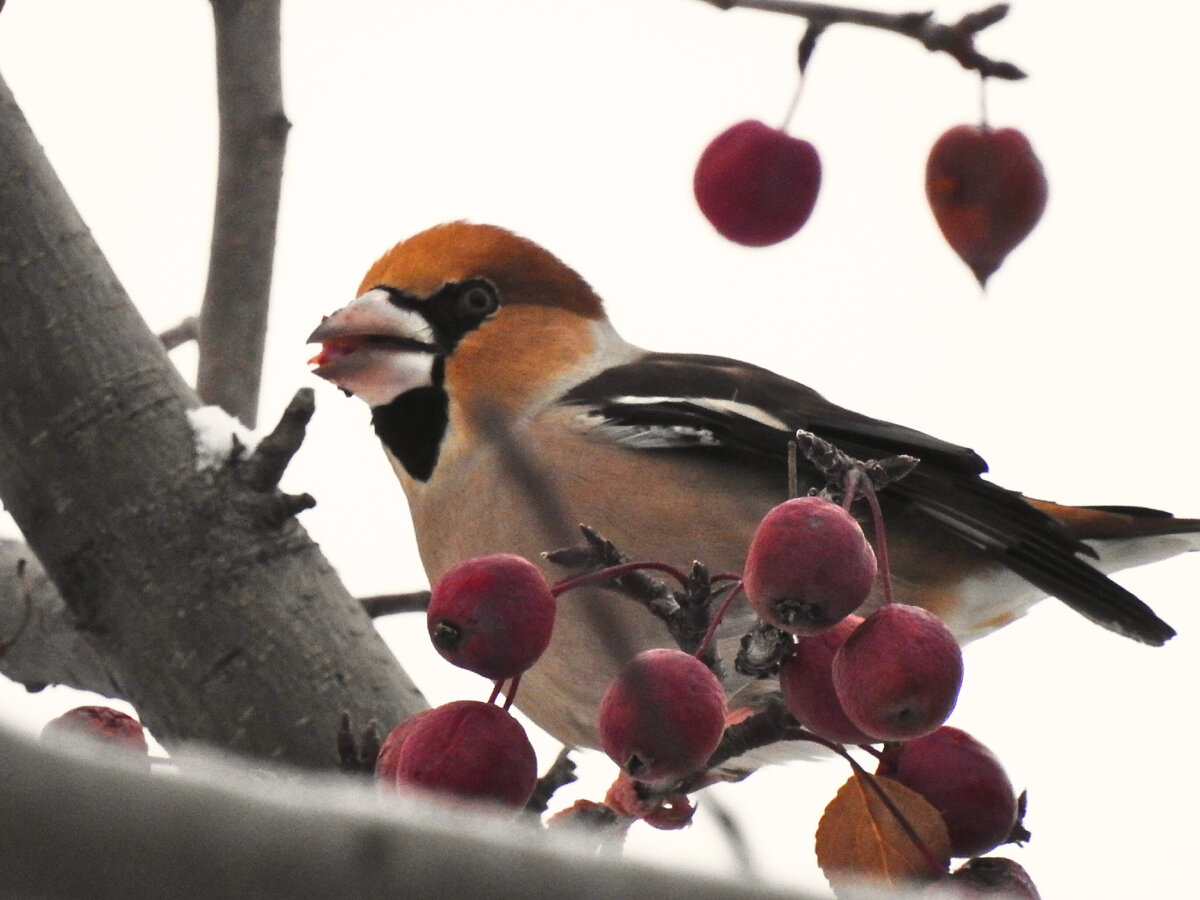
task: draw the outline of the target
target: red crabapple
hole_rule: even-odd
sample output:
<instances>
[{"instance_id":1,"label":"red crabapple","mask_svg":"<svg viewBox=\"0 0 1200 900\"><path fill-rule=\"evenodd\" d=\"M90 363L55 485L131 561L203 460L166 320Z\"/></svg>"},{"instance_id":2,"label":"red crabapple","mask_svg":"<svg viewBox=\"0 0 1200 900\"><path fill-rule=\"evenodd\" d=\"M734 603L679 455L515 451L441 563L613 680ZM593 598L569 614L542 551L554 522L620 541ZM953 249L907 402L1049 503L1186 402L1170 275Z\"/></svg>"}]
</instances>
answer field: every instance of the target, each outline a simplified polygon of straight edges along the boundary
<instances>
[{"instance_id":1,"label":"red crabapple","mask_svg":"<svg viewBox=\"0 0 1200 900\"><path fill-rule=\"evenodd\" d=\"M821 177L820 159L812 144L756 120L747 120L734 125L713 139L700 156L694 175L693 190L700 210L720 234L733 242L749 246L764 246L780 242L796 233L807 221L815 204Z\"/></svg>"},{"instance_id":2,"label":"red crabapple","mask_svg":"<svg viewBox=\"0 0 1200 900\"><path fill-rule=\"evenodd\" d=\"M831 667L835 653L853 630L864 620L853 613L822 634L796 637L794 650L782 663L779 676L782 695L788 709L801 725L823 738L841 743L856 744L872 743L875 739L866 734L849 720L834 689Z\"/></svg>"},{"instance_id":3,"label":"red crabapple","mask_svg":"<svg viewBox=\"0 0 1200 900\"><path fill-rule=\"evenodd\" d=\"M716 749L724 732L726 704L725 694L716 676L697 658L680 650L659 648L643 652L630 661L608 687L599 707L598 726L602 749L630 776L643 782L670 782L701 769Z\"/></svg>"},{"instance_id":4,"label":"red crabapple","mask_svg":"<svg viewBox=\"0 0 1200 900\"><path fill-rule=\"evenodd\" d=\"M1045 210L1048 188L1043 169L1027 138L1015 128L995 129L985 126L960 125L948 130L934 143L926 167L926 193L936 221L947 242L969 267L982 286L999 267L1007 255L1031 232Z\"/></svg>"},{"instance_id":5,"label":"red crabapple","mask_svg":"<svg viewBox=\"0 0 1200 900\"><path fill-rule=\"evenodd\" d=\"M47 723L40 734L43 739L53 739L62 734L71 733L84 735L110 742L123 748L142 754L148 754L148 747L143 728L137 720L123 712L104 706L81 706L72 709Z\"/></svg>"},{"instance_id":6,"label":"red crabapple","mask_svg":"<svg viewBox=\"0 0 1200 900\"><path fill-rule=\"evenodd\" d=\"M537 782L536 756L523 727L506 711L495 705L478 701L463 700L452 702L420 714L403 740L395 761L395 783L450 795L461 799L488 801L519 809L527 802Z\"/></svg>"},{"instance_id":7,"label":"red crabapple","mask_svg":"<svg viewBox=\"0 0 1200 900\"><path fill-rule=\"evenodd\" d=\"M884 741L912 739L931 732L945 722L956 703L963 676L962 652L949 629L933 614L919 607L891 602L870 615L850 634L835 655L831 669L835 689L849 719L865 733Z\"/></svg>"},{"instance_id":8,"label":"red crabapple","mask_svg":"<svg viewBox=\"0 0 1200 900\"><path fill-rule=\"evenodd\" d=\"M494 680L504 680L521 674L535 663L548 645L554 626L556 601L544 576L536 566L523 558L509 554L494 554L470 559L450 569L434 584L427 613L427 625L431 640L439 653L451 663Z\"/></svg>"},{"instance_id":9,"label":"red crabapple","mask_svg":"<svg viewBox=\"0 0 1200 900\"><path fill-rule=\"evenodd\" d=\"M1022 866L1010 859L999 857L982 857L969 860L952 873L936 882L927 889L926 895L943 900L976 900L993 896L997 900L1040 900L1041 896L1032 880Z\"/></svg>"},{"instance_id":10,"label":"red crabapple","mask_svg":"<svg viewBox=\"0 0 1200 900\"><path fill-rule=\"evenodd\" d=\"M375 776L382 783L394 783L396 776L396 771L400 751L415 725L434 710L423 710L410 716L401 722L392 729L381 744L375 763Z\"/></svg>"},{"instance_id":11,"label":"red crabapple","mask_svg":"<svg viewBox=\"0 0 1200 900\"><path fill-rule=\"evenodd\" d=\"M876 575L876 557L859 524L841 506L819 497L807 496L787 501L770 510L758 525L751 540L744 571L744 585L750 603L759 617L775 626L796 634L819 634L858 608L869 594Z\"/></svg>"},{"instance_id":12,"label":"red crabapple","mask_svg":"<svg viewBox=\"0 0 1200 900\"><path fill-rule=\"evenodd\" d=\"M876 773L896 780L925 797L943 816L949 833L952 857L972 857L984 853L1009 840L1018 819L1018 803L1012 784L1000 763L990 750L964 731L950 726L943 726L925 736L886 747Z\"/></svg>"}]
</instances>

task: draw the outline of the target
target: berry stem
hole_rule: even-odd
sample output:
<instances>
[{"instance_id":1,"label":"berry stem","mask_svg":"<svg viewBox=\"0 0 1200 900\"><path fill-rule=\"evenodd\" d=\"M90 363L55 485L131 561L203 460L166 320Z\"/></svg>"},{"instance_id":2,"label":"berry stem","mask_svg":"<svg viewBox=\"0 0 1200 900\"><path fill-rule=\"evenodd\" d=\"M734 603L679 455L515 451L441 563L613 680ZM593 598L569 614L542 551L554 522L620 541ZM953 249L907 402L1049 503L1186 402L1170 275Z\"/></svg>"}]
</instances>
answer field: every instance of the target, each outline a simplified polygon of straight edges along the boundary
<instances>
[{"instance_id":1,"label":"berry stem","mask_svg":"<svg viewBox=\"0 0 1200 900\"><path fill-rule=\"evenodd\" d=\"M523 673L519 673L510 680L508 690L504 691L503 687L505 683L505 679L501 679L494 682L492 691L488 699L487 704L496 705L496 702L503 691L505 698L502 708L507 711L513 704L521 677Z\"/></svg>"},{"instance_id":2,"label":"berry stem","mask_svg":"<svg viewBox=\"0 0 1200 900\"><path fill-rule=\"evenodd\" d=\"M876 550L885 604L890 604L894 603L894 598L885 528L881 509L876 492L870 478L859 478L856 487L866 499L872 512Z\"/></svg>"},{"instance_id":3,"label":"berry stem","mask_svg":"<svg viewBox=\"0 0 1200 900\"><path fill-rule=\"evenodd\" d=\"M734 599L744 588L744 581L738 580L737 584L730 590L714 614L702 639L694 654L697 658L701 658L711 642L717 629Z\"/></svg>"},{"instance_id":4,"label":"berry stem","mask_svg":"<svg viewBox=\"0 0 1200 900\"><path fill-rule=\"evenodd\" d=\"M666 563L650 562L630 562L611 566L561 581L551 587L551 591L556 597L573 588L614 580L622 575L638 571L657 571L671 575L686 589L688 585L688 578L679 569Z\"/></svg>"},{"instance_id":5,"label":"berry stem","mask_svg":"<svg viewBox=\"0 0 1200 900\"><path fill-rule=\"evenodd\" d=\"M505 694L505 701L502 707L507 712L514 702L518 687L523 673L519 673L513 677Z\"/></svg>"},{"instance_id":6,"label":"berry stem","mask_svg":"<svg viewBox=\"0 0 1200 900\"><path fill-rule=\"evenodd\" d=\"M798 77L796 85L788 105L782 122L779 130L784 132L788 131L794 118L802 96L805 80L806 80L802 72Z\"/></svg>"},{"instance_id":7,"label":"berry stem","mask_svg":"<svg viewBox=\"0 0 1200 900\"><path fill-rule=\"evenodd\" d=\"M979 92L980 124L982 131L987 131L989 128L989 123L987 97L987 92L988 76L982 72L980 73Z\"/></svg>"},{"instance_id":8,"label":"berry stem","mask_svg":"<svg viewBox=\"0 0 1200 900\"><path fill-rule=\"evenodd\" d=\"M938 859L907 818L871 773L866 770L848 751L842 744L822 738L806 730L792 735L796 739L812 741L826 747L847 761L857 777L871 788L900 826L903 831L934 871L947 871L946 863Z\"/></svg>"},{"instance_id":9,"label":"berry stem","mask_svg":"<svg viewBox=\"0 0 1200 900\"><path fill-rule=\"evenodd\" d=\"M790 440L788 443L787 465L788 469L788 498L793 499L797 497L799 492L798 467L798 444L796 440Z\"/></svg>"}]
</instances>

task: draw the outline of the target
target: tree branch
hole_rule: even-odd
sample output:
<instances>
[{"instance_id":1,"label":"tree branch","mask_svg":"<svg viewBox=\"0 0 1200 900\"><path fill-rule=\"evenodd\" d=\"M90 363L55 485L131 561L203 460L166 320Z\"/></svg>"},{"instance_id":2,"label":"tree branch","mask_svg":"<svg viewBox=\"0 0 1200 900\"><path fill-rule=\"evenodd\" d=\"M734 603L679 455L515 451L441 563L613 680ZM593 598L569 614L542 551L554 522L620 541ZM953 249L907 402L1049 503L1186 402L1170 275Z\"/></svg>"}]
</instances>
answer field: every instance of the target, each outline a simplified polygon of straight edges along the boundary
<instances>
[{"instance_id":1,"label":"tree branch","mask_svg":"<svg viewBox=\"0 0 1200 900\"><path fill-rule=\"evenodd\" d=\"M110 696L117 696L116 677L112 668L95 647L86 632L80 630L58 591L30 549L19 541L0 538L0 644L6 645L0 656L0 674L34 692L52 684L61 684ZM27 626L18 633L18 628L27 604L30 612ZM16 577L17 565L24 561L24 578Z\"/></svg>"},{"instance_id":2,"label":"tree branch","mask_svg":"<svg viewBox=\"0 0 1200 900\"><path fill-rule=\"evenodd\" d=\"M283 111L280 62L280 0L212 0L216 38L218 107L220 115L218 177L208 279L199 322L199 361L196 389L204 403L219 406L251 428L256 424L285 146L289 123Z\"/></svg>"},{"instance_id":3,"label":"tree branch","mask_svg":"<svg viewBox=\"0 0 1200 900\"><path fill-rule=\"evenodd\" d=\"M153 734L169 746L191 738L303 765L337 765L335 733L341 711L388 729L425 704L370 622L293 516L277 514L290 503L275 487L265 493L246 484L235 461L212 470L198 467L197 440L186 412L199 404L127 297L51 169L6 85L0 79L0 297L5 298L0 330L0 498L58 588L75 625L110 667L113 692L131 702Z\"/></svg>"},{"instance_id":4,"label":"tree branch","mask_svg":"<svg viewBox=\"0 0 1200 900\"><path fill-rule=\"evenodd\" d=\"M158 338L168 352L188 342L198 340L199 326L199 319L194 316L188 316L178 324L160 333Z\"/></svg>"},{"instance_id":5,"label":"tree branch","mask_svg":"<svg viewBox=\"0 0 1200 900\"><path fill-rule=\"evenodd\" d=\"M385 795L356 779L341 777L261 777L242 766L215 758L183 759L178 773L168 778L113 758L98 758L22 739L0 730L0 867L0 895L7 897L86 897L92 900L205 900L212 897L252 896L265 900L320 897L502 900L511 896L540 900L614 900L630 897L687 897L691 900L804 900L805 895L745 879L736 880L657 868L590 852L565 829L541 830L532 819L519 821L401 795Z\"/></svg>"},{"instance_id":6,"label":"tree branch","mask_svg":"<svg viewBox=\"0 0 1200 900\"><path fill-rule=\"evenodd\" d=\"M1005 18L1009 10L1008 4L997 4L975 13L966 14L957 23L947 24L936 22L931 11L903 13L893 13L799 0L701 0L722 10L739 7L779 13L803 18L826 27L833 24L849 24L888 31L917 40L929 51L946 53L959 62L965 69L979 71L982 76L1011 80L1023 79L1027 74L1012 63L992 59L978 52L974 46L974 38L978 33Z\"/></svg>"}]
</instances>

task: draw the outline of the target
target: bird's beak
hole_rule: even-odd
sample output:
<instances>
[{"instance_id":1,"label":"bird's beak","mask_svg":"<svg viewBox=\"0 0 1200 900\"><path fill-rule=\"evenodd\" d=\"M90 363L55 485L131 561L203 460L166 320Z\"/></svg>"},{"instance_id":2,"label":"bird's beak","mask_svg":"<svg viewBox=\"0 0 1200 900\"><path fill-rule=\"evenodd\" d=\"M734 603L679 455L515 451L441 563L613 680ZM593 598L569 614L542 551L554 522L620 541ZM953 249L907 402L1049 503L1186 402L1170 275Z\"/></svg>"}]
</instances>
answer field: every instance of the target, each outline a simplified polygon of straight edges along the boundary
<instances>
[{"instance_id":1,"label":"bird's beak","mask_svg":"<svg viewBox=\"0 0 1200 900\"><path fill-rule=\"evenodd\" d=\"M377 289L368 292L323 320L308 338L307 343L321 343L321 350L309 360L315 374L332 382L345 391L358 395L371 402L380 393L381 381L386 381L389 392L399 386L396 375L403 373L405 382L418 373L428 374L434 357L441 353L430 324L419 311L396 306L385 291Z\"/></svg>"}]
</instances>

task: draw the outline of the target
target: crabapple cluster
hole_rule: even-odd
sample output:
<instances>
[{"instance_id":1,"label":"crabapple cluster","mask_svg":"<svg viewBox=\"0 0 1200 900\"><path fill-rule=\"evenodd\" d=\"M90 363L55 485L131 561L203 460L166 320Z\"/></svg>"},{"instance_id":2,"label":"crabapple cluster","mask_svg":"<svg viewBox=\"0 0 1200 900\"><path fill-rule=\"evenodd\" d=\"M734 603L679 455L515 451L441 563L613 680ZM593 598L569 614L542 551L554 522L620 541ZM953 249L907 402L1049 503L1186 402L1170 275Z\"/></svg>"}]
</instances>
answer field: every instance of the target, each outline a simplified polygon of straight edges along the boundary
<instances>
[{"instance_id":1,"label":"crabapple cluster","mask_svg":"<svg viewBox=\"0 0 1200 900\"><path fill-rule=\"evenodd\" d=\"M955 704L963 676L962 654L952 634L937 617L918 607L889 602L863 620L851 614L868 599L876 574L876 558L857 521L840 505L818 496L791 499L771 510L758 525L748 551L743 582L751 605L763 619L796 636L794 652L781 666L781 691L795 718L819 735L835 741L862 743L909 739L931 732L945 721Z\"/></svg>"},{"instance_id":2,"label":"crabapple cluster","mask_svg":"<svg viewBox=\"0 0 1200 900\"><path fill-rule=\"evenodd\" d=\"M448 662L496 681L493 699L507 680L510 704L521 675L541 657L550 640L556 612L556 598L540 570L527 560L508 553L471 558L447 571L433 587L427 614L427 629L434 647ZM431 791L465 800L490 802L518 809L529 800L537 781L536 755L522 725L505 708L484 701L460 700L417 713L396 726L382 743L375 767L376 777L382 784Z\"/></svg>"},{"instance_id":3,"label":"crabapple cluster","mask_svg":"<svg viewBox=\"0 0 1200 900\"><path fill-rule=\"evenodd\" d=\"M1024 133L1012 128L995 129L985 124L956 126L943 133L933 145L926 165L925 190L934 218L945 240L983 286L1014 248L1028 236L1045 210L1048 190L1043 168ZM815 206L821 182L821 162L812 143L756 120L746 120L727 128L705 147L694 170L693 191L698 207L719 234L732 242L753 247L773 245L793 236L806 224Z\"/></svg>"},{"instance_id":4,"label":"crabapple cluster","mask_svg":"<svg viewBox=\"0 0 1200 900\"><path fill-rule=\"evenodd\" d=\"M1015 128L992 129L985 119L981 124L954 126L937 139L927 160L925 182L927 198L942 235L983 286L1007 256L1033 229L1045 208L1048 182L1027 138ZM712 139L701 153L693 174L693 193L699 209L719 234L733 242L754 248L775 244L794 236L810 218L818 197L822 172L819 154L810 142L756 119L736 123ZM802 79L821 29L808 31L800 44L799 61ZM794 112L801 93L797 90L788 119Z\"/></svg>"},{"instance_id":5,"label":"crabapple cluster","mask_svg":"<svg viewBox=\"0 0 1200 900\"><path fill-rule=\"evenodd\" d=\"M853 613L869 598L877 562L859 525L843 507L817 496L790 500L770 511L759 524L749 548L743 582L750 604L761 617L793 635L793 646L780 665L780 691L790 713L807 731L832 744L886 743L876 772L920 794L941 815L949 834L951 856L970 858L1020 836L1018 804L1011 782L993 754L969 734L944 724L956 703L963 676L962 654L952 634L936 616L922 608L889 601L864 618Z\"/></svg>"},{"instance_id":6,"label":"crabapple cluster","mask_svg":"<svg viewBox=\"0 0 1200 900\"><path fill-rule=\"evenodd\" d=\"M766 622L788 634L792 647L779 666L780 691L787 709L810 737L831 746L885 743L875 774L920 795L949 833L949 856L972 857L1023 834L1012 784L994 756L970 735L944 724L956 702L963 675L962 653L946 626L927 610L892 601L886 588L883 603L867 616L879 574L887 576L861 526L844 507L816 495L791 499L768 511L753 534L740 582L751 608ZM559 593L579 584L614 578L624 569L657 568L687 579L664 563L629 563L551 586L537 567L517 555L497 554L470 559L446 572L433 587L427 614L428 634L439 653L449 661L496 682L490 701L460 700L412 716L389 733L378 754L375 775L384 784L517 808L524 806L537 784L536 757L522 726L507 711L523 673L539 659L551 639ZM635 655L608 686L598 707L597 730L602 748L620 768L627 787L637 782L678 804L679 814L668 816L674 828L691 816L683 790L719 750L731 715L722 682L702 660L703 646L694 653L660 647ZM661 807L641 800L621 813L654 823ZM493 702L503 689L508 701L503 708Z\"/></svg>"}]
</instances>

